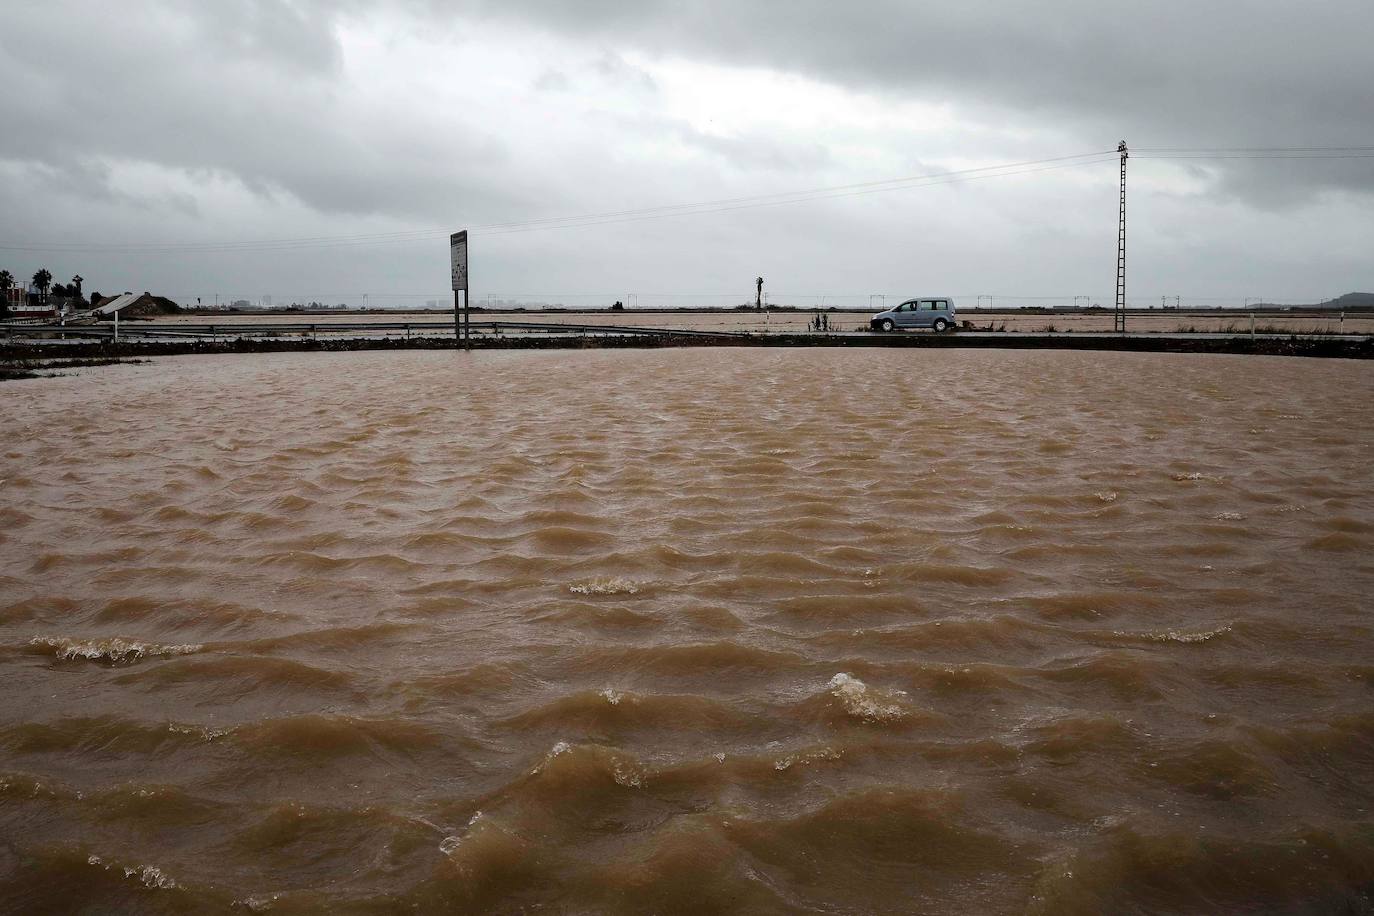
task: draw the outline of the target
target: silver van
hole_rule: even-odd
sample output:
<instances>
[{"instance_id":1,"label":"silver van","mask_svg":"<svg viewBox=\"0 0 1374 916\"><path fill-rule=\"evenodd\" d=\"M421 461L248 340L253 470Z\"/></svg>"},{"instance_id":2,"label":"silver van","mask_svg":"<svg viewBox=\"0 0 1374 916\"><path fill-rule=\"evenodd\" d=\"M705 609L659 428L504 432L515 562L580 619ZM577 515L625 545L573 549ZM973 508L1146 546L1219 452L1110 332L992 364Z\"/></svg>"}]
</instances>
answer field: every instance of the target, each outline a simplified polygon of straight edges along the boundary
<instances>
[{"instance_id":1,"label":"silver van","mask_svg":"<svg viewBox=\"0 0 1374 916\"><path fill-rule=\"evenodd\" d=\"M871 330L884 332L908 328L931 328L937 332L942 332L955 326L956 308L953 299L946 297L924 297L905 301L897 306L874 315L870 320Z\"/></svg>"}]
</instances>

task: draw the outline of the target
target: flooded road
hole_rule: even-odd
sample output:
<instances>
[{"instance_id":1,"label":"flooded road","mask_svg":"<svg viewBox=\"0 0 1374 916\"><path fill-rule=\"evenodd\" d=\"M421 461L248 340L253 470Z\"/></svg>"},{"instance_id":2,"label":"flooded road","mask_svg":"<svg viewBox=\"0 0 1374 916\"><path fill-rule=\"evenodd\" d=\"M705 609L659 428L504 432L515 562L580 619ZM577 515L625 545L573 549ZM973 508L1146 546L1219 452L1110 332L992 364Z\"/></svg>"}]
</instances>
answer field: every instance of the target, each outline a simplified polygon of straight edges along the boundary
<instances>
[{"instance_id":1,"label":"flooded road","mask_svg":"<svg viewBox=\"0 0 1374 916\"><path fill-rule=\"evenodd\" d=\"M0 408L0 909L16 912L474 912L1027 913L1181 911L1366 912L1374 903L1374 376L1368 363L1255 357L1036 351L703 350L353 353L171 358L4 384Z\"/></svg>"}]
</instances>

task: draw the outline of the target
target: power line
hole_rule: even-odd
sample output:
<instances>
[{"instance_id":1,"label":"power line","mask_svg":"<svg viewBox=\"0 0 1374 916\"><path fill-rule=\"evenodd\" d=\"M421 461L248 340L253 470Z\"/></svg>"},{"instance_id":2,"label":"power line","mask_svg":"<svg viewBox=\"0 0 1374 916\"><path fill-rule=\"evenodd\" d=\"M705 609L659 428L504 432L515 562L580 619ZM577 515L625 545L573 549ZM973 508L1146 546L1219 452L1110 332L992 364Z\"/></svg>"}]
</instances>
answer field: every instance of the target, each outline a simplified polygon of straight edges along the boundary
<instances>
[{"instance_id":1,"label":"power line","mask_svg":"<svg viewBox=\"0 0 1374 916\"><path fill-rule=\"evenodd\" d=\"M570 216L470 226L471 231L499 234L600 225L699 213L710 213L862 195L997 177L1008 177L1037 171L1091 164L1102 161L1103 151L885 180L763 195ZM62 243L43 245L0 245L0 250L131 253L184 253L289 250L303 248L402 243L448 237L448 230L427 229L345 236L317 236L242 242L165 244L154 243L117 245Z\"/></svg>"},{"instance_id":2,"label":"power line","mask_svg":"<svg viewBox=\"0 0 1374 916\"><path fill-rule=\"evenodd\" d=\"M945 172L789 192L717 200L688 204L669 205L572 217L552 218L484 225L473 228L483 230L517 228L577 220L627 217L707 207L742 205L752 203L786 202L799 196L854 191L866 189L885 190L892 186L1012 169L1082 159L1102 155L1101 151L1009 164L981 167Z\"/></svg>"},{"instance_id":3,"label":"power line","mask_svg":"<svg viewBox=\"0 0 1374 916\"><path fill-rule=\"evenodd\" d=\"M829 193L779 200L658 214L647 216L573 222L557 225L488 231L488 235L510 234L516 232L536 231L542 229L566 229L660 218L667 216L707 214L737 210L860 196L894 190L904 190L1026 174L1036 172L1095 164L1110 160L1099 158L982 175L962 176L945 180L934 180L898 187L873 189L839 193Z\"/></svg>"},{"instance_id":4,"label":"power line","mask_svg":"<svg viewBox=\"0 0 1374 916\"><path fill-rule=\"evenodd\" d=\"M985 167L875 182L731 200L716 201L610 214L599 214L527 223L477 227L491 234L535 230L547 228L568 228L692 213L711 213L758 207L864 195L990 178L1005 177L1047 170L1093 164L1102 160L1103 153L1091 153L1074 156L1005 165Z\"/></svg>"},{"instance_id":5,"label":"power line","mask_svg":"<svg viewBox=\"0 0 1374 916\"><path fill-rule=\"evenodd\" d=\"M1345 146L1343 147L1233 147L1191 148L1185 147L1133 148L1132 152L1153 153L1168 152L1197 153L1201 154L1210 153L1299 153L1322 152L1374 152L1374 146Z\"/></svg>"},{"instance_id":6,"label":"power line","mask_svg":"<svg viewBox=\"0 0 1374 916\"><path fill-rule=\"evenodd\" d=\"M1374 159L1374 153L1360 154L1199 154L1155 154L1143 153L1133 157L1154 160L1300 160L1333 160Z\"/></svg>"},{"instance_id":7,"label":"power line","mask_svg":"<svg viewBox=\"0 0 1374 916\"><path fill-rule=\"evenodd\" d=\"M709 214L861 196L1035 173L1116 161L1116 151L1108 150L1006 164L796 191L567 216L502 222L471 226L472 231L493 235L579 228L681 216ZM415 229L383 233L295 237L234 242L102 244L98 243L0 244L2 251L40 252L178 254L286 251L319 248L407 244L448 238L448 229ZM1162 160L1323 159L1374 159L1374 146L1339 147L1225 147L1203 148L1167 147L1132 149L1132 154L1141 159Z\"/></svg>"}]
</instances>

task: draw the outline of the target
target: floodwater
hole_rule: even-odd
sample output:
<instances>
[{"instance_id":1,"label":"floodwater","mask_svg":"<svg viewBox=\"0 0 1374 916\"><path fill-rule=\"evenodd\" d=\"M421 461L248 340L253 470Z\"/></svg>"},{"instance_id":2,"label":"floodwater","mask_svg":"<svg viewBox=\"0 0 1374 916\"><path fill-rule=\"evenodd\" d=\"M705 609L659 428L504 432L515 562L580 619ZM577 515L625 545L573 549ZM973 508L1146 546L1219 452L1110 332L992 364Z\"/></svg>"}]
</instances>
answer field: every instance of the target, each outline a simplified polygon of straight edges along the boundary
<instances>
[{"instance_id":1,"label":"floodwater","mask_svg":"<svg viewBox=\"0 0 1374 916\"><path fill-rule=\"evenodd\" d=\"M21 913L387 912L780 913L1370 912L1374 895L1374 366L1347 361L1117 352L704 350L297 354L166 359L4 384L0 403L0 911Z\"/></svg>"}]
</instances>

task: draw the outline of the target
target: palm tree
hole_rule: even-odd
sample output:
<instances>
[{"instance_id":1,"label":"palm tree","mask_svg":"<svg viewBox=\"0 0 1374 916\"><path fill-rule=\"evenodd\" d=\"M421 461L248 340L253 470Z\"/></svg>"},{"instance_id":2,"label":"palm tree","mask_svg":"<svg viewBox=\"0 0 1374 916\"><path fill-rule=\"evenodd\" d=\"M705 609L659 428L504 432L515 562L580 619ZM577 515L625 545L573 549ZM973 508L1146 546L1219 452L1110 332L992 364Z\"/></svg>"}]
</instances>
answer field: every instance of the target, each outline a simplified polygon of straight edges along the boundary
<instances>
[{"instance_id":1,"label":"palm tree","mask_svg":"<svg viewBox=\"0 0 1374 916\"><path fill-rule=\"evenodd\" d=\"M42 298L46 299L52 278L52 273L45 268L42 268L33 275L33 282L39 291Z\"/></svg>"},{"instance_id":2,"label":"palm tree","mask_svg":"<svg viewBox=\"0 0 1374 916\"><path fill-rule=\"evenodd\" d=\"M70 288L76 299L83 299L82 285L84 278L78 274L71 279Z\"/></svg>"}]
</instances>

